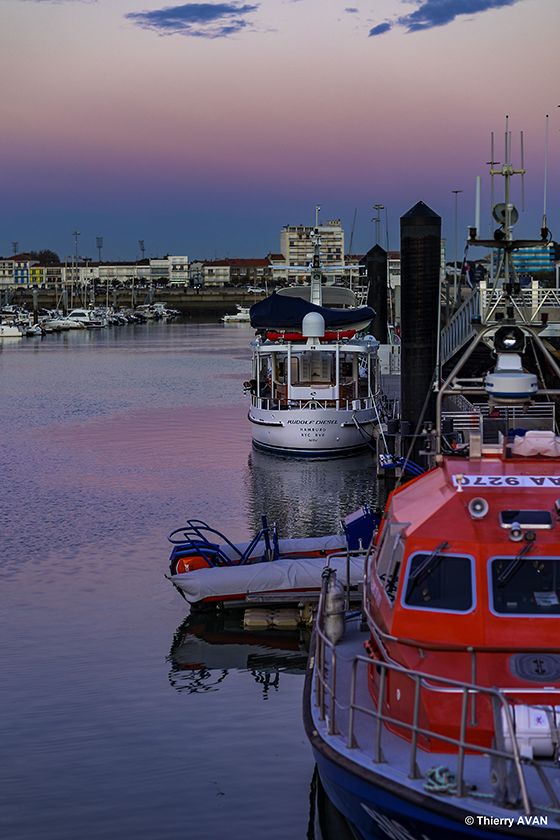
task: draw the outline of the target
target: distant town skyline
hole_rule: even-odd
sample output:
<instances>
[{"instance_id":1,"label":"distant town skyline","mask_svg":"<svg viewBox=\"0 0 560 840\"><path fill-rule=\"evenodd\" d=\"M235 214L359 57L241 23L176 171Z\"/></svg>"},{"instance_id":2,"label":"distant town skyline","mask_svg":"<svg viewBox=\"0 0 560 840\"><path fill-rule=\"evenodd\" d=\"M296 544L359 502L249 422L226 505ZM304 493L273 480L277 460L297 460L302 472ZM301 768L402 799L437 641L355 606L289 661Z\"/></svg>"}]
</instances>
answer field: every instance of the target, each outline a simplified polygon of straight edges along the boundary
<instances>
[{"instance_id":1,"label":"distant town skyline","mask_svg":"<svg viewBox=\"0 0 560 840\"><path fill-rule=\"evenodd\" d=\"M453 256L457 210L457 252L462 257L467 226L474 223L476 175L482 177L482 228L490 232L490 135L494 134L494 157L503 163L505 123L508 114L514 165L520 166L520 131L524 132L525 208L517 228L525 235L537 236L543 216L546 114L548 121L547 221L553 237L560 240L560 111L558 98L560 6L558 0L373 0L352 7L336 0L262 0L258 2L188 3L166 7L161 0L0 0L0 45L3 112L0 133L3 152L0 167L0 256L11 256L14 241L20 251L52 249L63 258L75 253L75 230L79 230L78 255L98 259L97 237L103 237L102 260L133 260L142 256L138 241L143 240L146 258L181 253L192 259L263 256L279 251L282 226L314 223L316 205L321 205L320 220L341 219L348 253L352 233L352 253L365 253L378 240L392 251L400 247L399 219L421 199L440 215L449 259ZM521 212L521 178L516 178L513 199ZM495 201L502 198L502 178L495 179Z\"/></svg>"}]
</instances>

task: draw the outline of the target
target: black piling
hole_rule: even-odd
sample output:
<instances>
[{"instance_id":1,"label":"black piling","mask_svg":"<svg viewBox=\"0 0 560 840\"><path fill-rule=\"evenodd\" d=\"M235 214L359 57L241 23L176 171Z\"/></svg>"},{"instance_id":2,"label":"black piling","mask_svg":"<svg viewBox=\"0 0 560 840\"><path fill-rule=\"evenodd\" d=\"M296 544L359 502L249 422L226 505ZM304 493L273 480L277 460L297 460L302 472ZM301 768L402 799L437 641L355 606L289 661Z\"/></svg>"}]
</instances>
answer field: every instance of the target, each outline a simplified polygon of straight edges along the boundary
<instances>
[{"instance_id":1,"label":"black piling","mask_svg":"<svg viewBox=\"0 0 560 840\"><path fill-rule=\"evenodd\" d=\"M410 422L414 431L424 409L426 398L430 392L422 421L433 421L435 417L435 395L431 392L436 366L440 269L441 265L441 218L421 200L401 218L401 415L404 420ZM417 458L418 444L414 448L413 458Z\"/></svg>"},{"instance_id":2,"label":"black piling","mask_svg":"<svg viewBox=\"0 0 560 840\"><path fill-rule=\"evenodd\" d=\"M367 305L374 309L376 316L370 328L370 332L382 344L387 344L387 252L377 244L367 252L362 261L366 269L368 281L368 288Z\"/></svg>"}]
</instances>

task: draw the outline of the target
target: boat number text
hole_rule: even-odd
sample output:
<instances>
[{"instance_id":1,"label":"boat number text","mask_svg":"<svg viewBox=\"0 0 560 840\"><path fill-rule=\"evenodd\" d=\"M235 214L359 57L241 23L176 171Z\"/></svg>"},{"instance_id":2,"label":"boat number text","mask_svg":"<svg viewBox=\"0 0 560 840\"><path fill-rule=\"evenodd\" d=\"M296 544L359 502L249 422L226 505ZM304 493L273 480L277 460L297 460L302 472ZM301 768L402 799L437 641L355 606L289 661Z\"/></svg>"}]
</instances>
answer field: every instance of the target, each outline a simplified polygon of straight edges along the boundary
<instances>
[{"instance_id":1,"label":"boat number text","mask_svg":"<svg viewBox=\"0 0 560 840\"><path fill-rule=\"evenodd\" d=\"M472 475L462 474L464 475L453 475L453 486L462 488L469 487L539 487L545 488L556 487L560 487L560 476L556 477L548 476L512 476Z\"/></svg>"}]
</instances>

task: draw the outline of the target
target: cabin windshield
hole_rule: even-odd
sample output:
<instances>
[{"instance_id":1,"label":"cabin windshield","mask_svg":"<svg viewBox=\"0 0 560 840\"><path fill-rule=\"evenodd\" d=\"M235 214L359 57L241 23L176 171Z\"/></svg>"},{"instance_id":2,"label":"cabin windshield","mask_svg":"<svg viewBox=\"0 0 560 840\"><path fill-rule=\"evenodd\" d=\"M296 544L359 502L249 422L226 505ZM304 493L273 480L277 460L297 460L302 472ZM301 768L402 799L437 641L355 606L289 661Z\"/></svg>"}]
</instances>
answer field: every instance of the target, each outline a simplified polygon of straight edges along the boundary
<instances>
[{"instance_id":1,"label":"cabin windshield","mask_svg":"<svg viewBox=\"0 0 560 840\"><path fill-rule=\"evenodd\" d=\"M464 612L470 610L473 605L472 557L449 554L442 550L438 552L414 554L409 561L404 603L407 607Z\"/></svg>"},{"instance_id":2,"label":"cabin windshield","mask_svg":"<svg viewBox=\"0 0 560 840\"><path fill-rule=\"evenodd\" d=\"M560 558L544 558L527 555L513 569L512 563L516 558L508 557L495 558L491 561L491 568L493 609L498 614L560 615ZM512 569L511 574L504 574L508 569Z\"/></svg>"},{"instance_id":3,"label":"cabin windshield","mask_svg":"<svg viewBox=\"0 0 560 840\"><path fill-rule=\"evenodd\" d=\"M405 538L402 530L410 523L396 523L387 525L384 530L376 559L377 571L377 576L389 601L393 604L398 586L399 576L405 549Z\"/></svg>"}]
</instances>

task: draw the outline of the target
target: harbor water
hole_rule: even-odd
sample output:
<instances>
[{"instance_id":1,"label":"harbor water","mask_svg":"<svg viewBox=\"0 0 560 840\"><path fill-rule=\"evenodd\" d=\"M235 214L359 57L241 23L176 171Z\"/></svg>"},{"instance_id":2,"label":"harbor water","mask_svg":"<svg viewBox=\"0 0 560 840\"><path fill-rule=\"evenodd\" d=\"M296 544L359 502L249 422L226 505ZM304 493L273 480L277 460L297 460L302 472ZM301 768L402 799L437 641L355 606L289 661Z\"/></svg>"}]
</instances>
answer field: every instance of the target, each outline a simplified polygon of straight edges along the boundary
<instances>
[{"instance_id":1,"label":"harbor water","mask_svg":"<svg viewBox=\"0 0 560 840\"><path fill-rule=\"evenodd\" d=\"M237 615L189 615L189 607L165 577L169 554L168 534L191 518L203 519L235 541L247 539L259 528L262 514L277 522L281 538L341 532L340 520L363 504L378 504L371 453L330 461L284 459L253 451L242 382L249 377L251 328L243 325L194 324L177 321L0 341L2 528L0 551L0 663L2 679L0 794L0 836L14 840L110 840L125 837L129 840L305 840L314 836L309 802L315 764L302 726L301 703L308 638L306 630L245 632Z\"/></svg>"}]
</instances>

